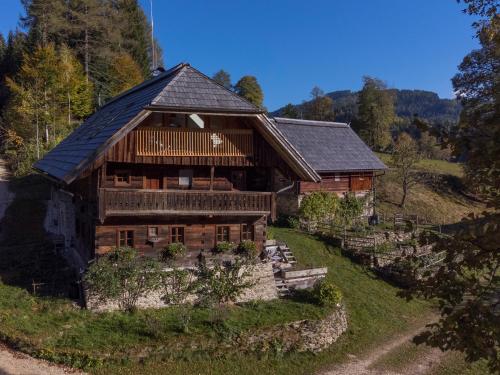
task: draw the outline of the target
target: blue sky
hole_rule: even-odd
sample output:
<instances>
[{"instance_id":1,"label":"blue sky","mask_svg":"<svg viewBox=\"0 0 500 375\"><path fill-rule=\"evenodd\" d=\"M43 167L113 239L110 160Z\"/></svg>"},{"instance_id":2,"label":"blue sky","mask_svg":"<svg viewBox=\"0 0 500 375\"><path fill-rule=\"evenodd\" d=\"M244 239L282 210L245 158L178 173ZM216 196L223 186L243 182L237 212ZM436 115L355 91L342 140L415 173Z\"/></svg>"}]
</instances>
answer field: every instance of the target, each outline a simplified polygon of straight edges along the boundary
<instances>
[{"instance_id":1,"label":"blue sky","mask_svg":"<svg viewBox=\"0 0 500 375\"><path fill-rule=\"evenodd\" d=\"M312 87L317 85L327 92L342 89L359 90L363 75L371 75L384 80L390 87L431 90L446 98L453 96L450 79L455 73L464 55L477 46L471 26L472 19L461 13L462 5L453 0L362 0L352 1L330 0L153 0L155 24L155 34L164 50L164 60L167 67L186 61L209 76L221 68L227 70L235 82L244 74L255 75L263 87L267 109L273 110L289 102L298 103L308 98ZM0 0L2 7L0 14L0 31L4 33L15 27L22 8L19 0ZM149 0L140 1L149 15Z\"/></svg>"}]
</instances>

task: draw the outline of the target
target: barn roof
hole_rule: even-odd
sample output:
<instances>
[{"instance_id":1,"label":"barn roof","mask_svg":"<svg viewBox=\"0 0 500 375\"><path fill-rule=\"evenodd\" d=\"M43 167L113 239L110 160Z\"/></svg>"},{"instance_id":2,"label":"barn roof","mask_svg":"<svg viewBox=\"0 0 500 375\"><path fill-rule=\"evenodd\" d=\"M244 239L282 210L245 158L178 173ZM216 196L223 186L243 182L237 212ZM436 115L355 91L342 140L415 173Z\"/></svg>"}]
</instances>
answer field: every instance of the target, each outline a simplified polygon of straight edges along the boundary
<instances>
[{"instance_id":1,"label":"barn roof","mask_svg":"<svg viewBox=\"0 0 500 375\"><path fill-rule=\"evenodd\" d=\"M152 78L112 99L97 111L43 158L34 164L34 168L59 180L69 183L87 166L105 150L115 143L153 110L162 110L243 114L259 114L264 111L215 82L188 64L180 64Z\"/></svg>"},{"instance_id":2,"label":"barn roof","mask_svg":"<svg viewBox=\"0 0 500 375\"><path fill-rule=\"evenodd\" d=\"M348 124L343 123L303 120L283 118L274 118L273 120L279 130L315 171L320 172L361 171L383 170L387 168L361 139L357 135Z\"/></svg>"}]
</instances>

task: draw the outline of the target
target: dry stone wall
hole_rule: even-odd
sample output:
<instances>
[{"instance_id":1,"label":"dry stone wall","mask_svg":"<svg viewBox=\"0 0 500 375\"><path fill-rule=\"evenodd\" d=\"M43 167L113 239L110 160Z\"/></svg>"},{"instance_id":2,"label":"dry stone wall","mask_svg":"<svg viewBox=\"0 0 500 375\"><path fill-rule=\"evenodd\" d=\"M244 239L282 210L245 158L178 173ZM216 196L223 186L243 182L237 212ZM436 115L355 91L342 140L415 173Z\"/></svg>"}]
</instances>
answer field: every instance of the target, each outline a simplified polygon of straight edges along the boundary
<instances>
[{"instance_id":1,"label":"dry stone wall","mask_svg":"<svg viewBox=\"0 0 500 375\"><path fill-rule=\"evenodd\" d=\"M287 352L291 351L304 352L320 352L328 347L332 344L347 330L348 324L347 314L344 306L340 305L336 310L321 320L303 320L275 326L262 332L249 334L238 339L238 345L250 351L266 351L274 347L278 346L281 351Z\"/></svg>"}]
</instances>

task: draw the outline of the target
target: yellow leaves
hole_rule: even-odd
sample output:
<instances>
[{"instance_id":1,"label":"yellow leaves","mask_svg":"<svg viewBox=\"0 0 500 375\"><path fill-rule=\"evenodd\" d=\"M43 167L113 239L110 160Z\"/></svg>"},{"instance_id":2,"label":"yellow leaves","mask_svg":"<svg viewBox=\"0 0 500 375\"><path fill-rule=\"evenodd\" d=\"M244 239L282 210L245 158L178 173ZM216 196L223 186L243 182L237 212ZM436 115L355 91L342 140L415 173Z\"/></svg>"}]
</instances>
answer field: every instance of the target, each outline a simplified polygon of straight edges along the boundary
<instances>
[{"instance_id":1,"label":"yellow leaves","mask_svg":"<svg viewBox=\"0 0 500 375\"><path fill-rule=\"evenodd\" d=\"M5 134L5 139L7 143L12 145L16 148L18 148L22 147L24 143L23 139L19 136L17 134L14 130L8 128Z\"/></svg>"}]
</instances>

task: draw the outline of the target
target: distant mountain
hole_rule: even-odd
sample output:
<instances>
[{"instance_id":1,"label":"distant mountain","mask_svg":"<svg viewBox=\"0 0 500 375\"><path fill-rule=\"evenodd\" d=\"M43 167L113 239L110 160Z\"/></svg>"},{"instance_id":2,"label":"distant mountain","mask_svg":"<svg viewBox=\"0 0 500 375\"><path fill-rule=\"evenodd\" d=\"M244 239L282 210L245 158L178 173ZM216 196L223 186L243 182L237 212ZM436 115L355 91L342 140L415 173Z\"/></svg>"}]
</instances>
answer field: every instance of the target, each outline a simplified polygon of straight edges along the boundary
<instances>
[{"instance_id":1,"label":"distant mountain","mask_svg":"<svg viewBox=\"0 0 500 375\"><path fill-rule=\"evenodd\" d=\"M447 123L455 124L458 120L461 109L461 105L457 100L451 99L441 99L435 92L420 90L409 90L389 89L395 96L395 100L396 114L403 119L407 119L409 123L414 115L415 115L433 124L440 125ZM358 108L357 104L358 92L354 92L349 90L331 92L327 94L333 101L333 108L335 115L335 120L341 122L351 122L357 116ZM281 115L284 107L272 112L272 115L277 116ZM304 103L295 105L300 114L301 113Z\"/></svg>"}]
</instances>

